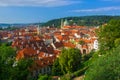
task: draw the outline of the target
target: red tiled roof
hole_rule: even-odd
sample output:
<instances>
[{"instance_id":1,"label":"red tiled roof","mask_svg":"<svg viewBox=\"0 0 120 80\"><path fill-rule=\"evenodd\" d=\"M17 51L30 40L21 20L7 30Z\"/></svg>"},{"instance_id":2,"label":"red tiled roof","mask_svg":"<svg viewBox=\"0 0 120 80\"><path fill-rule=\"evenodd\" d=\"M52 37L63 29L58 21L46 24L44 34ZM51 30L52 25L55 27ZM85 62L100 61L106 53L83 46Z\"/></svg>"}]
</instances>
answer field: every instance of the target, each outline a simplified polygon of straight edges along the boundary
<instances>
[{"instance_id":1,"label":"red tiled roof","mask_svg":"<svg viewBox=\"0 0 120 80\"><path fill-rule=\"evenodd\" d=\"M63 47L63 43L61 42L55 42L54 44L56 48L60 48Z\"/></svg>"},{"instance_id":2,"label":"red tiled roof","mask_svg":"<svg viewBox=\"0 0 120 80\"><path fill-rule=\"evenodd\" d=\"M66 47L75 48L75 45L71 43L65 43L64 41L63 45Z\"/></svg>"}]
</instances>

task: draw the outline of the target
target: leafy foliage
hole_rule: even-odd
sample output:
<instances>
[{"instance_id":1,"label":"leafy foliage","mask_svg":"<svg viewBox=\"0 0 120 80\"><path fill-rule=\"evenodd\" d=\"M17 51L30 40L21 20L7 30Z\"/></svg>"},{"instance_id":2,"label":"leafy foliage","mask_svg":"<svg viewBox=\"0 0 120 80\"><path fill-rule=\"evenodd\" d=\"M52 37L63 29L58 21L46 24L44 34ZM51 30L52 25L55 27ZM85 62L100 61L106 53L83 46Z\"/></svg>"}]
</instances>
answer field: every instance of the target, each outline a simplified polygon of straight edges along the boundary
<instances>
[{"instance_id":1,"label":"leafy foliage","mask_svg":"<svg viewBox=\"0 0 120 80\"><path fill-rule=\"evenodd\" d=\"M59 61L61 68L61 69L63 73L63 74L68 73L74 72L75 71L80 67L81 61L81 55L79 50L77 49L71 48L69 49L63 49L61 55L60 53Z\"/></svg>"},{"instance_id":2,"label":"leafy foliage","mask_svg":"<svg viewBox=\"0 0 120 80\"><path fill-rule=\"evenodd\" d=\"M88 62L90 58L94 55L95 51L96 50L92 50L89 54L83 54L82 57L82 61L83 65L87 60Z\"/></svg>"},{"instance_id":3,"label":"leafy foliage","mask_svg":"<svg viewBox=\"0 0 120 80\"><path fill-rule=\"evenodd\" d=\"M70 25L73 25L75 22L77 25L86 26L98 26L103 24L109 22L109 20L114 19L119 19L120 17L120 16L83 16L79 17L68 17L57 19L51 20L41 25L44 26L52 26L54 24L55 27L60 27L61 21L61 19L65 19L63 20L67 19L68 20Z\"/></svg>"},{"instance_id":4,"label":"leafy foliage","mask_svg":"<svg viewBox=\"0 0 120 80\"><path fill-rule=\"evenodd\" d=\"M14 55L15 57L15 50L5 44L1 44L0 49L0 56L2 61L7 60L5 59L12 58Z\"/></svg>"},{"instance_id":5,"label":"leafy foliage","mask_svg":"<svg viewBox=\"0 0 120 80\"><path fill-rule=\"evenodd\" d=\"M70 73L66 74L59 79L62 80L73 80L73 78L83 75L84 73L88 68L88 66L87 66L83 68L78 70L73 73L68 74Z\"/></svg>"},{"instance_id":6,"label":"leafy foliage","mask_svg":"<svg viewBox=\"0 0 120 80\"><path fill-rule=\"evenodd\" d=\"M111 52L110 52L107 54L98 58L97 60L92 63L90 67L86 73L85 78L85 80L120 80L120 58L119 60L120 56L120 50L119 52L120 48L120 45L119 47Z\"/></svg>"},{"instance_id":7,"label":"leafy foliage","mask_svg":"<svg viewBox=\"0 0 120 80\"><path fill-rule=\"evenodd\" d=\"M79 43L80 45L84 45L86 43L82 40L80 40Z\"/></svg>"},{"instance_id":8,"label":"leafy foliage","mask_svg":"<svg viewBox=\"0 0 120 80\"><path fill-rule=\"evenodd\" d=\"M28 80L29 73L30 73L28 69L31 64L32 66L32 60L30 59L23 59L19 61L16 62L15 59L15 50L11 48L12 47L5 45L7 44L2 44L0 47L0 80Z\"/></svg>"},{"instance_id":9,"label":"leafy foliage","mask_svg":"<svg viewBox=\"0 0 120 80\"><path fill-rule=\"evenodd\" d=\"M39 76L38 80L52 80L52 78L50 76L46 75L39 75Z\"/></svg>"},{"instance_id":10,"label":"leafy foliage","mask_svg":"<svg viewBox=\"0 0 120 80\"><path fill-rule=\"evenodd\" d=\"M59 59L56 59L54 63L53 62L52 71L52 75L54 76L58 76L62 75L62 73L61 68L59 63Z\"/></svg>"},{"instance_id":11,"label":"leafy foliage","mask_svg":"<svg viewBox=\"0 0 120 80\"><path fill-rule=\"evenodd\" d=\"M107 25L100 27L100 29L98 33L99 38L100 48L101 51L113 49L111 48L116 47L119 46L116 44L118 44L120 40L119 41L120 35L120 30L119 32L120 28L120 19L116 20L111 20Z\"/></svg>"},{"instance_id":12,"label":"leafy foliage","mask_svg":"<svg viewBox=\"0 0 120 80\"><path fill-rule=\"evenodd\" d=\"M118 38L114 41L115 47L116 47L120 45L120 38Z\"/></svg>"},{"instance_id":13,"label":"leafy foliage","mask_svg":"<svg viewBox=\"0 0 120 80\"><path fill-rule=\"evenodd\" d=\"M12 68L10 78L12 80L28 80L30 78L28 77L30 73L29 68L32 64L34 62L30 59L21 59L21 60L17 62L15 67Z\"/></svg>"},{"instance_id":14,"label":"leafy foliage","mask_svg":"<svg viewBox=\"0 0 120 80\"><path fill-rule=\"evenodd\" d=\"M83 80L120 80L120 58L119 60L120 54L120 43L119 45L120 41L119 43L120 39L120 31L119 33L120 25L120 21L119 19L117 20L112 20L106 25L101 27L98 33L99 40L100 46L100 50L94 54L94 55L91 60L92 62L92 64L91 64L89 69L87 71L85 75L85 79Z\"/></svg>"}]
</instances>

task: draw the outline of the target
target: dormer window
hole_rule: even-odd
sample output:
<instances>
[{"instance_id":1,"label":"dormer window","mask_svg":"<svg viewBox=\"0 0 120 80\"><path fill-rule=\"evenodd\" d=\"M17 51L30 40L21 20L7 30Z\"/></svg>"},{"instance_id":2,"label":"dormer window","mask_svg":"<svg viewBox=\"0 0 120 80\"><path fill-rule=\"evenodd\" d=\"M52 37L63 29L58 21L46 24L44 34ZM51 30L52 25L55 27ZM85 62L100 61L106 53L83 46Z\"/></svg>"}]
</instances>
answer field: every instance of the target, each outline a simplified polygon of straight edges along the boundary
<instances>
[{"instance_id":1,"label":"dormer window","mask_svg":"<svg viewBox=\"0 0 120 80\"><path fill-rule=\"evenodd\" d=\"M37 58L40 60L43 58L39 57Z\"/></svg>"},{"instance_id":2,"label":"dormer window","mask_svg":"<svg viewBox=\"0 0 120 80\"><path fill-rule=\"evenodd\" d=\"M50 57L54 56L52 55L54 54L50 54Z\"/></svg>"},{"instance_id":3,"label":"dormer window","mask_svg":"<svg viewBox=\"0 0 120 80\"><path fill-rule=\"evenodd\" d=\"M39 49L41 50L42 47L40 45Z\"/></svg>"},{"instance_id":4,"label":"dormer window","mask_svg":"<svg viewBox=\"0 0 120 80\"><path fill-rule=\"evenodd\" d=\"M32 54L29 55L32 56Z\"/></svg>"},{"instance_id":5,"label":"dormer window","mask_svg":"<svg viewBox=\"0 0 120 80\"><path fill-rule=\"evenodd\" d=\"M49 47L50 47L50 45L46 46Z\"/></svg>"},{"instance_id":6,"label":"dormer window","mask_svg":"<svg viewBox=\"0 0 120 80\"><path fill-rule=\"evenodd\" d=\"M48 64L50 63L49 59L48 62L47 60Z\"/></svg>"},{"instance_id":7,"label":"dormer window","mask_svg":"<svg viewBox=\"0 0 120 80\"><path fill-rule=\"evenodd\" d=\"M43 43L40 44L43 46Z\"/></svg>"},{"instance_id":8,"label":"dormer window","mask_svg":"<svg viewBox=\"0 0 120 80\"><path fill-rule=\"evenodd\" d=\"M39 45L36 46L39 48Z\"/></svg>"},{"instance_id":9,"label":"dormer window","mask_svg":"<svg viewBox=\"0 0 120 80\"><path fill-rule=\"evenodd\" d=\"M48 57L48 54L46 54L46 57Z\"/></svg>"},{"instance_id":10,"label":"dormer window","mask_svg":"<svg viewBox=\"0 0 120 80\"><path fill-rule=\"evenodd\" d=\"M30 45L26 45L26 48L30 47L28 46Z\"/></svg>"},{"instance_id":11,"label":"dormer window","mask_svg":"<svg viewBox=\"0 0 120 80\"><path fill-rule=\"evenodd\" d=\"M37 43L36 41L36 45L39 45L38 41Z\"/></svg>"},{"instance_id":12,"label":"dormer window","mask_svg":"<svg viewBox=\"0 0 120 80\"><path fill-rule=\"evenodd\" d=\"M36 50L36 47L34 47L34 50Z\"/></svg>"},{"instance_id":13,"label":"dormer window","mask_svg":"<svg viewBox=\"0 0 120 80\"><path fill-rule=\"evenodd\" d=\"M20 46L21 49L23 49L23 46Z\"/></svg>"},{"instance_id":14,"label":"dormer window","mask_svg":"<svg viewBox=\"0 0 120 80\"><path fill-rule=\"evenodd\" d=\"M17 41L17 46L19 44Z\"/></svg>"},{"instance_id":15,"label":"dormer window","mask_svg":"<svg viewBox=\"0 0 120 80\"><path fill-rule=\"evenodd\" d=\"M39 43L36 42L37 47L39 47Z\"/></svg>"},{"instance_id":16,"label":"dormer window","mask_svg":"<svg viewBox=\"0 0 120 80\"><path fill-rule=\"evenodd\" d=\"M41 51L37 50L37 54L39 54L39 52Z\"/></svg>"},{"instance_id":17,"label":"dormer window","mask_svg":"<svg viewBox=\"0 0 120 80\"><path fill-rule=\"evenodd\" d=\"M34 44L32 44L32 47L34 47Z\"/></svg>"},{"instance_id":18,"label":"dormer window","mask_svg":"<svg viewBox=\"0 0 120 80\"><path fill-rule=\"evenodd\" d=\"M22 40L21 44L23 45L24 43Z\"/></svg>"}]
</instances>

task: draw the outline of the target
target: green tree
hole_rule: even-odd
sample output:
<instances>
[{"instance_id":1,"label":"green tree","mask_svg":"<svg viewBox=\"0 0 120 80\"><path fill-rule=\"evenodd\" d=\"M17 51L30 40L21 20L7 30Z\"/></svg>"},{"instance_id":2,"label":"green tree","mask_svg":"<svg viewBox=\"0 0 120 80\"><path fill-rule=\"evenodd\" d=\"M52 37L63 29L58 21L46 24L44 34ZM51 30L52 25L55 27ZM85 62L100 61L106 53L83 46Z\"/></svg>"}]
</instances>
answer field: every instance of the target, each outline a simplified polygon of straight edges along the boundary
<instances>
[{"instance_id":1,"label":"green tree","mask_svg":"<svg viewBox=\"0 0 120 80\"><path fill-rule=\"evenodd\" d=\"M19 61L16 62L15 57L16 54L14 49L9 46L5 44L2 44L0 47L0 80L27 80L27 78L29 74L30 73L28 68L32 65L32 60L30 59L23 59Z\"/></svg>"},{"instance_id":2,"label":"green tree","mask_svg":"<svg viewBox=\"0 0 120 80\"><path fill-rule=\"evenodd\" d=\"M0 56L2 61L4 61L8 59L9 58L13 58L15 55L15 50L9 46L5 45L7 44L2 44L0 47Z\"/></svg>"},{"instance_id":3,"label":"green tree","mask_svg":"<svg viewBox=\"0 0 120 80\"><path fill-rule=\"evenodd\" d=\"M58 76L62 75L62 73L61 68L59 63L59 59L57 58L53 64L52 69L52 75L54 76Z\"/></svg>"},{"instance_id":4,"label":"green tree","mask_svg":"<svg viewBox=\"0 0 120 80\"><path fill-rule=\"evenodd\" d=\"M85 79L83 80L120 80L120 58L119 60L120 56L120 50L119 52L120 48L120 45L119 47L115 49L107 54L106 54L103 56L101 56L91 64L90 68L88 69L85 75Z\"/></svg>"},{"instance_id":5,"label":"green tree","mask_svg":"<svg viewBox=\"0 0 120 80\"><path fill-rule=\"evenodd\" d=\"M100 49L101 51L105 51L106 49L106 51L112 49L114 47L118 47L116 46L116 42L117 42L119 41L114 41L119 38L120 38L120 30L119 32L120 28L120 19L118 20L111 20L107 25L100 27L100 31L99 29L98 34L99 40L98 38L100 45Z\"/></svg>"},{"instance_id":6,"label":"green tree","mask_svg":"<svg viewBox=\"0 0 120 80\"><path fill-rule=\"evenodd\" d=\"M88 54L83 54L82 57L82 61L83 63L87 61L94 55L95 51L93 50Z\"/></svg>"},{"instance_id":7,"label":"green tree","mask_svg":"<svg viewBox=\"0 0 120 80\"><path fill-rule=\"evenodd\" d=\"M38 80L52 80L51 76L45 75L39 75L39 76Z\"/></svg>"},{"instance_id":8,"label":"green tree","mask_svg":"<svg viewBox=\"0 0 120 80\"><path fill-rule=\"evenodd\" d=\"M118 38L114 41L115 47L116 47L120 45L120 38Z\"/></svg>"},{"instance_id":9,"label":"green tree","mask_svg":"<svg viewBox=\"0 0 120 80\"><path fill-rule=\"evenodd\" d=\"M80 50L74 48L70 48L68 49L63 49L59 57L59 61L61 68L61 69L64 75L66 73L71 73L75 71L79 68L80 68L81 60L81 55Z\"/></svg>"},{"instance_id":10,"label":"green tree","mask_svg":"<svg viewBox=\"0 0 120 80\"><path fill-rule=\"evenodd\" d=\"M65 19L69 20L71 26L72 25L74 24L72 23L77 23L77 25L82 26L80 25L85 26L99 26L105 23L108 23L110 21L108 20L115 19L119 19L120 17L120 16L83 16L79 17L68 17L57 19L51 20L47 22L42 24L42 26L52 26L54 23L55 27L57 27L61 25L61 19L65 20ZM72 21L71 22L71 20L72 20Z\"/></svg>"},{"instance_id":11,"label":"green tree","mask_svg":"<svg viewBox=\"0 0 120 80\"><path fill-rule=\"evenodd\" d=\"M9 76L10 80L30 80L28 79L33 77L29 74L31 73L29 69L30 69L31 65L33 64L33 60L31 59L23 59L19 60L17 63L13 63L16 65L15 66L11 68L10 78ZM30 76L32 77L29 77Z\"/></svg>"},{"instance_id":12,"label":"green tree","mask_svg":"<svg viewBox=\"0 0 120 80\"><path fill-rule=\"evenodd\" d=\"M11 46L6 46L6 44L1 44L0 47L0 70L1 68L0 73L0 80L8 80L8 78L10 74L10 69L15 58L14 59L15 54L15 50L10 47Z\"/></svg>"},{"instance_id":13,"label":"green tree","mask_svg":"<svg viewBox=\"0 0 120 80\"><path fill-rule=\"evenodd\" d=\"M79 43L80 45L84 45L86 43L82 40L80 40Z\"/></svg>"}]
</instances>

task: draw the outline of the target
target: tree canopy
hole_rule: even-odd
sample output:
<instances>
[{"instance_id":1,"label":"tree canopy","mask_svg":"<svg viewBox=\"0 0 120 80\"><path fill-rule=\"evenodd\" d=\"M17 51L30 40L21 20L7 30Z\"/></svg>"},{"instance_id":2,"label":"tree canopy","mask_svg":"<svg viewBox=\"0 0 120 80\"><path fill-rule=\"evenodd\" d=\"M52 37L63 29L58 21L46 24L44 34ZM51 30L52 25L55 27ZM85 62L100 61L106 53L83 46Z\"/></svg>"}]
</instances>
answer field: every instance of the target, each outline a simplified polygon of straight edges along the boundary
<instances>
[{"instance_id":1,"label":"tree canopy","mask_svg":"<svg viewBox=\"0 0 120 80\"><path fill-rule=\"evenodd\" d=\"M116 44L119 44L120 38L120 30L119 32L120 28L120 19L117 20L111 20L108 24L101 27L100 28L99 32L98 30L98 35L99 39L97 40L99 40L100 48L101 51L113 49L111 48L119 46Z\"/></svg>"},{"instance_id":2,"label":"tree canopy","mask_svg":"<svg viewBox=\"0 0 120 80\"><path fill-rule=\"evenodd\" d=\"M99 26L105 23L108 23L110 21L108 20L115 19L119 19L120 17L120 16L108 16L102 15L104 16L88 16L74 17L67 17L58 19L54 19L42 24L42 26L52 26L54 24L55 27L60 27L61 23L61 19L65 20L66 19L67 19L70 25L74 25L74 23L80 26Z\"/></svg>"},{"instance_id":3,"label":"tree canopy","mask_svg":"<svg viewBox=\"0 0 120 80\"><path fill-rule=\"evenodd\" d=\"M39 75L39 76L38 80L52 80L51 76L45 75Z\"/></svg>"},{"instance_id":4,"label":"tree canopy","mask_svg":"<svg viewBox=\"0 0 120 80\"><path fill-rule=\"evenodd\" d=\"M61 68L62 72L65 74L66 73L70 73L75 71L79 68L81 64L80 65L81 61L81 57L80 50L73 48L69 48L71 49L63 49L59 57L59 61Z\"/></svg>"},{"instance_id":5,"label":"tree canopy","mask_svg":"<svg viewBox=\"0 0 120 80\"><path fill-rule=\"evenodd\" d=\"M93 62L90 67L87 71L85 75L85 79L83 80L120 80L120 58L119 60L120 56L120 50L119 52L120 48L120 45L119 47L115 49L107 54L103 55L105 56L101 56L97 59L95 59L97 60Z\"/></svg>"},{"instance_id":6,"label":"tree canopy","mask_svg":"<svg viewBox=\"0 0 120 80\"><path fill-rule=\"evenodd\" d=\"M32 64L32 60L30 59L24 59L17 61L15 60L15 56L16 54L14 49L9 46L8 46L4 44L3 44L1 45L0 46L0 80L28 80L28 77L30 73L29 68L29 66L33 65Z\"/></svg>"},{"instance_id":7,"label":"tree canopy","mask_svg":"<svg viewBox=\"0 0 120 80\"><path fill-rule=\"evenodd\" d=\"M11 48L12 47L5 45L7 44L1 44L0 49L0 56L3 61L7 59L8 58L13 58L11 57L15 56L15 50Z\"/></svg>"},{"instance_id":8,"label":"tree canopy","mask_svg":"<svg viewBox=\"0 0 120 80\"><path fill-rule=\"evenodd\" d=\"M53 64L52 69L52 75L54 76L58 76L63 75L61 69L58 57Z\"/></svg>"},{"instance_id":9,"label":"tree canopy","mask_svg":"<svg viewBox=\"0 0 120 80\"><path fill-rule=\"evenodd\" d=\"M120 30L119 32L120 26L120 21L119 19L117 20L111 20L108 24L101 27L100 28L98 34L99 39L98 37L99 42L100 46L100 47L99 51L95 53L95 55L90 59L92 60L94 59L89 67L89 68L86 73L85 75L85 79L83 80L120 80L120 58L119 60L120 56L120 43L119 45L120 41Z\"/></svg>"}]
</instances>

